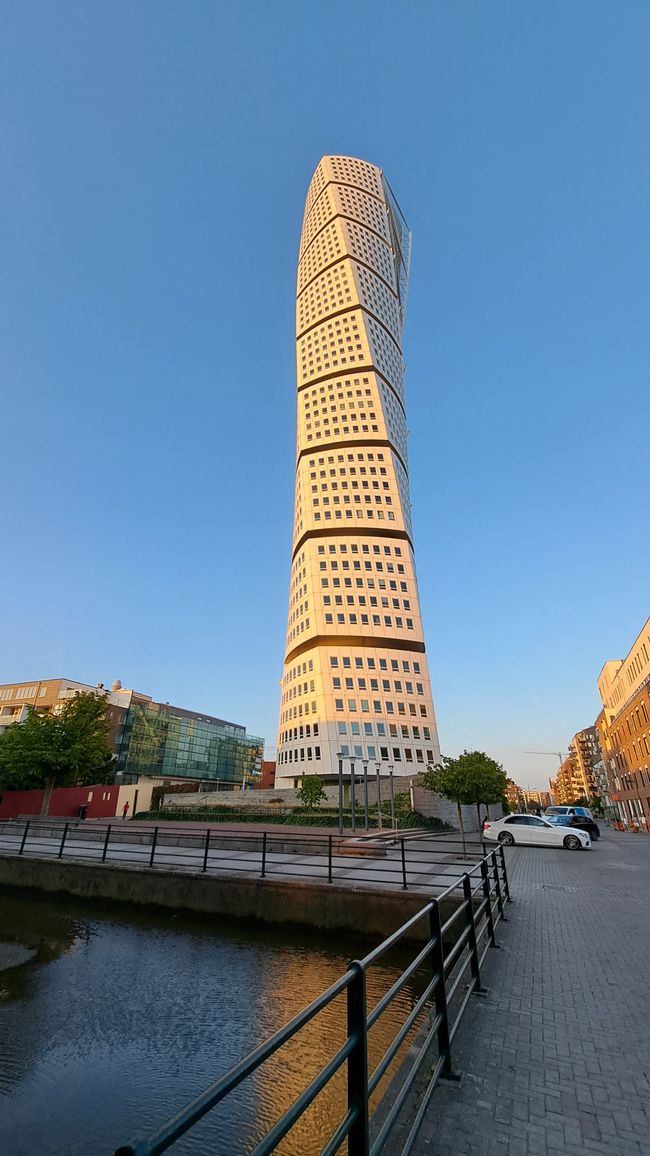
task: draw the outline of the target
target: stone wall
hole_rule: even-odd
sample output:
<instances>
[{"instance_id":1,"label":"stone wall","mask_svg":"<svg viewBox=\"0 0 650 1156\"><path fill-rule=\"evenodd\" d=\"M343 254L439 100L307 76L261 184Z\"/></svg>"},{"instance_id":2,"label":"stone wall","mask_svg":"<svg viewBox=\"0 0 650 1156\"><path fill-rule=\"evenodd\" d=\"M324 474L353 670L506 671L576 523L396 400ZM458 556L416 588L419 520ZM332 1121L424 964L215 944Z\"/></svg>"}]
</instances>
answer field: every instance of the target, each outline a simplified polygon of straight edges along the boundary
<instances>
[{"instance_id":1,"label":"stone wall","mask_svg":"<svg viewBox=\"0 0 650 1156\"><path fill-rule=\"evenodd\" d=\"M457 830L459 826L457 809L456 804L430 791L418 786L413 785L411 789L414 809L426 817L435 817L447 823L452 827ZM466 833L475 833L478 829L478 820L476 806L462 806L463 823ZM502 816L501 804L488 807L489 818L496 820ZM481 804L481 816L485 814L486 807Z\"/></svg>"},{"instance_id":2,"label":"stone wall","mask_svg":"<svg viewBox=\"0 0 650 1156\"><path fill-rule=\"evenodd\" d=\"M77 863L0 853L0 885L34 888L50 893L63 893L97 899L107 899L201 913L217 920L221 917L244 919L254 926L258 923L292 925L372 936L375 940L385 938L423 908L429 896L423 892L374 890L319 883L238 878L231 874L223 877L158 869L143 869L125 865ZM424 918L407 937L419 940L426 937L429 920ZM441 904L443 921L453 913L458 901L448 898Z\"/></svg>"},{"instance_id":3,"label":"stone wall","mask_svg":"<svg viewBox=\"0 0 650 1156\"><path fill-rule=\"evenodd\" d=\"M301 806L297 788L275 788L274 789L196 792L192 793L172 793L164 795L164 806L170 806L197 809L214 806L229 806L239 809L243 807L294 806ZM326 798L321 805L325 807L338 807L338 784L323 784ZM374 774L368 774L368 796L370 804L375 804L377 795L376 778ZM364 793L363 775L356 774L356 798L357 806L362 806ZM390 793L389 779L382 776L380 787L382 802L388 802ZM395 794L408 791L411 780L406 778L395 780ZM344 779L345 804L349 806L350 777Z\"/></svg>"}]
</instances>

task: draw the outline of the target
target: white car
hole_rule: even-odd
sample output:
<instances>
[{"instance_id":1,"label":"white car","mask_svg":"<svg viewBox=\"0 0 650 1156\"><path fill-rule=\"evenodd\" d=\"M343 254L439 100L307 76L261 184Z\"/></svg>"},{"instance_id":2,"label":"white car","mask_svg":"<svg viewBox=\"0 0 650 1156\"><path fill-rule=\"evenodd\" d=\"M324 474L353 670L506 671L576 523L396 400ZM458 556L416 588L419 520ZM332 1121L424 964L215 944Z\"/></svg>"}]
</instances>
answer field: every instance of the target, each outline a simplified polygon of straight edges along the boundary
<instances>
[{"instance_id":1,"label":"white car","mask_svg":"<svg viewBox=\"0 0 650 1156\"><path fill-rule=\"evenodd\" d=\"M507 845L517 844L562 847L572 850L587 849L592 845L589 835L581 829L558 826L544 818L526 814L511 814L497 821L484 821L483 838Z\"/></svg>"}]
</instances>

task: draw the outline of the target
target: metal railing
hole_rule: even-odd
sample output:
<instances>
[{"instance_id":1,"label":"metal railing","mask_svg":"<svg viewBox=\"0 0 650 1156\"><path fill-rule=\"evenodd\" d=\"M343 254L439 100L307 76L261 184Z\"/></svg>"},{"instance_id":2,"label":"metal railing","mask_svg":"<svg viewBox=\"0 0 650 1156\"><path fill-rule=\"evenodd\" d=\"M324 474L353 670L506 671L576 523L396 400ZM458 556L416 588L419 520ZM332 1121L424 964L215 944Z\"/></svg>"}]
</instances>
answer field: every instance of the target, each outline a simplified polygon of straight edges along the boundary
<instances>
[{"instance_id":1,"label":"metal railing","mask_svg":"<svg viewBox=\"0 0 650 1156\"><path fill-rule=\"evenodd\" d=\"M345 1039L309 1082L249 1152L254 1156L273 1153L332 1079L341 1080L339 1118L331 1121L329 1134L319 1142L321 1156L333 1156L347 1140L347 1156L377 1156L391 1137L391 1152L410 1153L435 1088L441 1078L453 1079L452 1044L464 1012L473 994L482 994L481 970L488 950L496 946L495 929L510 898L503 848L499 846L483 857L363 959L351 962L346 972L308 1006L152 1134L135 1137L117 1151L116 1156L154 1156L165 1151L227 1097L339 998L345 997ZM369 1070L368 1035L405 986L418 980L421 990L373 1070ZM383 994L369 1008L366 982L369 971L398 947L411 946L416 954ZM408 1106L416 1093L415 1117L408 1116ZM415 947L411 937L420 935Z\"/></svg>"},{"instance_id":2,"label":"metal railing","mask_svg":"<svg viewBox=\"0 0 650 1156\"><path fill-rule=\"evenodd\" d=\"M369 836L318 832L299 832L278 824L277 829L253 832L213 826L198 830L165 823L155 826L129 821L112 823L31 819L0 821L0 852L108 864L124 864L147 869L161 868L204 874L225 874L263 879L307 879L336 884L412 889L443 889L452 879L456 879L466 862L475 862L487 851L484 843L469 837L464 845L457 836L434 832L374 833Z\"/></svg>"}]
</instances>

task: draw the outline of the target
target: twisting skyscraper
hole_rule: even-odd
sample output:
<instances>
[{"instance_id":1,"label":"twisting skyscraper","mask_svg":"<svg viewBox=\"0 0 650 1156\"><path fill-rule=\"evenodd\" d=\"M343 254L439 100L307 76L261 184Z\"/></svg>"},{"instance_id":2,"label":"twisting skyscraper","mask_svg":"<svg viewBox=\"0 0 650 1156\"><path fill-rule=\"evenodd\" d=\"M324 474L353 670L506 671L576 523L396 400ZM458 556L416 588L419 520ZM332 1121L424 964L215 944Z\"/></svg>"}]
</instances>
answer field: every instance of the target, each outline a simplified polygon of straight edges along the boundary
<instances>
[{"instance_id":1,"label":"twisting skyscraper","mask_svg":"<svg viewBox=\"0 0 650 1156\"><path fill-rule=\"evenodd\" d=\"M321 159L308 189L300 245L297 292L297 448L293 550L278 745L277 786L293 786L304 772L329 777L337 772L339 751L349 774L351 759L379 762L400 774L414 773L440 757L420 613L411 526L403 374L402 335L410 250L409 230L381 169L356 158L332 156Z\"/></svg>"}]
</instances>

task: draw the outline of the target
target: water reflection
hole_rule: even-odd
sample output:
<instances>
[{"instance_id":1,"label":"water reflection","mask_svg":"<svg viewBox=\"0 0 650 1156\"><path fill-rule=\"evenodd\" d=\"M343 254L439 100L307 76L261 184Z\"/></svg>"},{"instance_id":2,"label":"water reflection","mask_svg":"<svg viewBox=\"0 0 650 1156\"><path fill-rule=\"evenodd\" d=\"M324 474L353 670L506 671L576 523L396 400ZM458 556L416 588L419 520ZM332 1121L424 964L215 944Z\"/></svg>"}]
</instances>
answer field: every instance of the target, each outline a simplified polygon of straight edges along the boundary
<instances>
[{"instance_id":1,"label":"water reflection","mask_svg":"<svg viewBox=\"0 0 650 1156\"><path fill-rule=\"evenodd\" d=\"M343 972L350 957L366 953L368 943L184 917L7 892L0 894L2 937L38 947L34 962L1 975L11 989L0 1007L0 1138L14 1156L107 1154L135 1132L155 1127L300 1010ZM345 997L340 998L171 1150L176 1154L244 1154L294 1099L345 1038ZM306 1156L319 1150L345 1109L344 1076L340 1073L282 1145L287 1156ZM417 996L407 987L370 1035L371 1068ZM399 973L396 964L370 974L371 1003Z\"/></svg>"}]
</instances>

